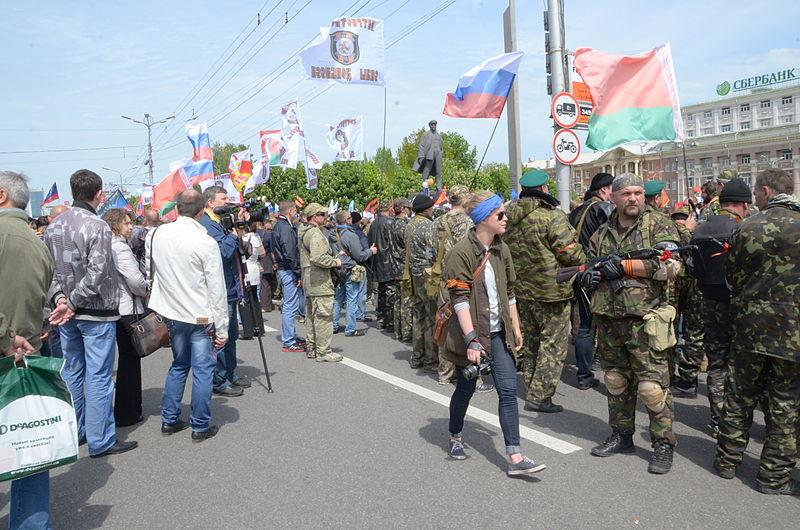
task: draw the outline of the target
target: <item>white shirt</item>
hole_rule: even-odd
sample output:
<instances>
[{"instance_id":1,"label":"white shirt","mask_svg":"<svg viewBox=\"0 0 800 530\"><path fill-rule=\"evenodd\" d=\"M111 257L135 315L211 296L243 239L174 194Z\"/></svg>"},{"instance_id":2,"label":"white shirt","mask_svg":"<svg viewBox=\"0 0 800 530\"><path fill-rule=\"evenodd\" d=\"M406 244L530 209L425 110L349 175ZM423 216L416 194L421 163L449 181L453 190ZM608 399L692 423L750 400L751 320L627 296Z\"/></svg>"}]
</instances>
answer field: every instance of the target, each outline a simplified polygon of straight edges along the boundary
<instances>
[{"instance_id":1,"label":"white shirt","mask_svg":"<svg viewBox=\"0 0 800 530\"><path fill-rule=\"evenodd\" d=\"M259 255L263 246L261 239L257 234L251 232L245 234L242 239L250 244L252 248L252 252L246 261L247 268L246 275L247 282L252 286L256 286L260 284L261 269L259 263Z\"/></svg>"},{"instance_id":2,"label":"white shirt","mask_svg":"<svg viewBox=\"0 0 800 530\"><path fill-rule=\"evenodd\" d=\"M145 241L146 259L148 276L152 239L152 253L154 260L154 277L148 306L159 314L169 319L185 323L203 325L214 323L218 338L227 339L228 321L227 295L222 267L222 261L218 245L201 224L187 216L179 216L175 222L162 225L156 230L150 230Z\"/></svg>"},{"instance_id":3,"label":"white shirt","mask_svg":"<svg viewBox=\"0 0 800 530\"><path fill-rule=\"evenodd\" d=\"M487 260L484 271L485 284L489 303L490 333L498 332L502 330L502 325L499 298L495 274L491 262Z\"/></svg>"}]
</instances>

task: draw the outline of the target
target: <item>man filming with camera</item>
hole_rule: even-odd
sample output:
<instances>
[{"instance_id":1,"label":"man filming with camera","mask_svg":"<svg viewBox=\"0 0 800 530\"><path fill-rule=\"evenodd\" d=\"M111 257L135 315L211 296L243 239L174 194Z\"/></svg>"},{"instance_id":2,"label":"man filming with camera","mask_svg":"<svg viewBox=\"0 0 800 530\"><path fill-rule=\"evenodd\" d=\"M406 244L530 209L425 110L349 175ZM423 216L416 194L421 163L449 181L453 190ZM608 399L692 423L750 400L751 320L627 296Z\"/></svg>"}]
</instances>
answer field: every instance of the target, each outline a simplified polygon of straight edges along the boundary
<instances>
[{"instance_id":1,"label":"man filming with camera","mask_svg":"<svg viewBox=\"0 0 800 530\"><path fill-rule=\"evenodd\" d=\"M227 343L217 350L217 361L215 369L213 393L230 397L242 396L244 388L250 387L250 382L236 375L236 342L238 335L237 302L243 298L240 241L234 230L222 226L223 216L231 216L226 189L216 186L212 186L203 191L205 212L199 222L219 245L227 293L228 317ZM247 212L242 210L240 215L247 217Z\"/></svg>"}]
</instances>

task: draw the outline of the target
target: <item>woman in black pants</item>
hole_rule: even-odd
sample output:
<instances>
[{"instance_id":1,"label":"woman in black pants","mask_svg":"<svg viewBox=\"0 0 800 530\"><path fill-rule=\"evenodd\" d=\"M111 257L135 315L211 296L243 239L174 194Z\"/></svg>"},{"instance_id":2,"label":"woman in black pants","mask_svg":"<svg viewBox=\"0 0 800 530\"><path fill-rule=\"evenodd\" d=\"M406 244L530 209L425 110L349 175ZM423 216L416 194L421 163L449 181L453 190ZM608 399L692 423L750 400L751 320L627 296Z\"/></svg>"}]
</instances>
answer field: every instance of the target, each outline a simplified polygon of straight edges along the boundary
<instances>
[{"instance_id":1,"label":"woman in black pants","mask_svg":"<svg viewBox=\"0 0 800 530\"><path fill-rule=\"evenodd\" d=\"M102 217L109 225L113 233L112 249L116 266L119 289L119 307L120 319L117 324L116 337L119 356L117 369L114 408L116 425L121 427L133 425L143 420L142 405L141 359L135 351L131 339L131 324L145 313L143 298L147 296L147 284L136 259L127 241L132 231L131 215L125 209L110 209Z\"/></svg>"}]
</instances>

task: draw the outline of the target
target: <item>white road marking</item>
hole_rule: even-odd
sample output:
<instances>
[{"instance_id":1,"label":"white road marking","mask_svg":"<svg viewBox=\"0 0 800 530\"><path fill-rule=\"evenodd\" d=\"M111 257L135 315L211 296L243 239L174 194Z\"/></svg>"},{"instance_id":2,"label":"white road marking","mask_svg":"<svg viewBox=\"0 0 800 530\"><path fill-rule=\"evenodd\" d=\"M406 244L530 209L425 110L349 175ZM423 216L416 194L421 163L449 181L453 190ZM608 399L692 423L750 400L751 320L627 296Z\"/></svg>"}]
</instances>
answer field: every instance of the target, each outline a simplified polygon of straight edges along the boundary
<instances>
[{"instance_id":1,"label":"white road marking","mask_svg":"<svg viewBox=\"0 0 800 530\"><path fill-rule=\"evenodd\" d=\"M279 331L265 324L264 327L265 332L270 333Z\"/></svg>"},{"instance_id":2,"label":"white road marking","mask_svg":"<svg viewBox=\"0 0 800 530\"><path fill-rule=\"evenodd\" d=\"M346 357L340 362L352 368L437 403L449 408L450 397L444 395L356 361ZM562 454L569 454L583 449L578 446L525 426L520 425L520 433L521 437L542 446L546 447ZM500 428L498 416L470 405L466 415L496 427Z\"/></svg>"}]
</instances>

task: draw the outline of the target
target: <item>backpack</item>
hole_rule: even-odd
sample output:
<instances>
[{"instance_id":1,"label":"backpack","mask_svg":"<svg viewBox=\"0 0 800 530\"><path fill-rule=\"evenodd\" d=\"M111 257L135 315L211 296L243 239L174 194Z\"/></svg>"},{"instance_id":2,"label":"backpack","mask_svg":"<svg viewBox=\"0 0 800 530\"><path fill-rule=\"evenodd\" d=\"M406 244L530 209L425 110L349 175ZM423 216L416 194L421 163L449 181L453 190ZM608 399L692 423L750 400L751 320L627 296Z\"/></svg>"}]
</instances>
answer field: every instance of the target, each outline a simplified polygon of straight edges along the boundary
<instances>
[{"instance_id":1,"label":"backpack","mask_svg":"<svg viewBox=\"0 0 800 530\"><path fill-rule=\"evenodd\" d=\"M446 241L452 237L452 233L449 224L445 218L443 221L445 232L445 238L440 238L438 246L437 254L434 262L427 277L426 290L428 297L433 298L437 298L440 290L441 279L443 271L443 264Z\"/></svg>"}]
</instances>

